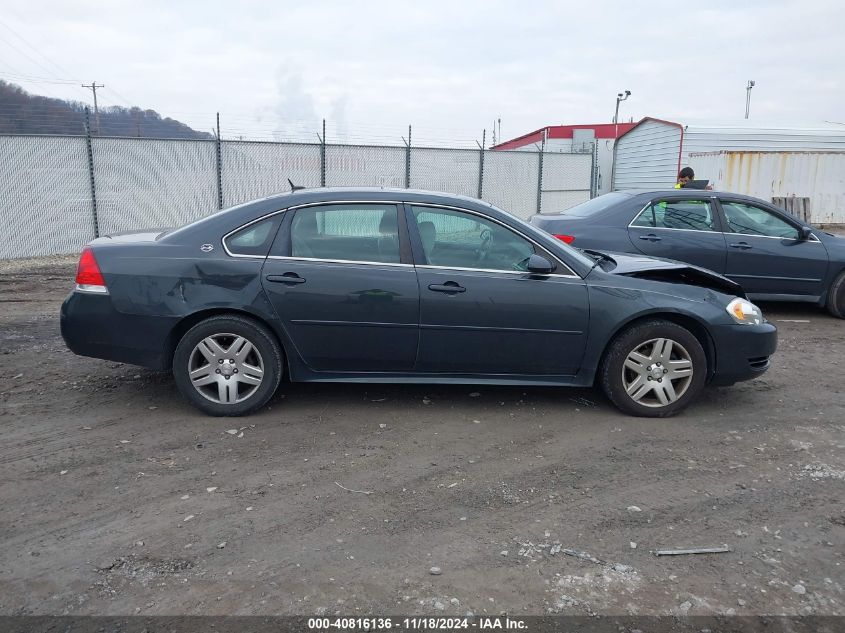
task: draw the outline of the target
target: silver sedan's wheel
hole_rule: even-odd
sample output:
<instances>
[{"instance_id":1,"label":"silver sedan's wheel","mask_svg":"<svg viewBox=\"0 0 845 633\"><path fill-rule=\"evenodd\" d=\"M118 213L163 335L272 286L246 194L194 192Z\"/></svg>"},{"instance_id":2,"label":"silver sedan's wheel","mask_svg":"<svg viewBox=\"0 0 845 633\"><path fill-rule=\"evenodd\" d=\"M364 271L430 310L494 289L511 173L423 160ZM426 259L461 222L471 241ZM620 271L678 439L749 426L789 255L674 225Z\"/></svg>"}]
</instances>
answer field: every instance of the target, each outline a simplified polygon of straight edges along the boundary
<instances>
[{"instance_id":1,"label":"silver sedan's wheel","mask_svg":"<svg viewBox=\"0 0 845 633\"><path fill-rule=\"evenodd\" d=\"M191 384L206 399L217 404L234 404L242 402L253 396L262 384L265 371L263 359L257 348L245 337L230 333L208 335L195 345L189 357L188 368Z\"/></svg>"},{"instance_id":2,"label":"silver sedan's wheel","mask_svg":"<svg viewBox=\"0 0 845 633\"><path fill-rule=\"evenodd\" d=\"M623 387L632 400L646 407L662 407L672 404L684 395L692 380L694 369L690 354L680 343L668 338L657 338L645 342L630 352L625 360L622 372Z\"/></svg>"}]
</instances>

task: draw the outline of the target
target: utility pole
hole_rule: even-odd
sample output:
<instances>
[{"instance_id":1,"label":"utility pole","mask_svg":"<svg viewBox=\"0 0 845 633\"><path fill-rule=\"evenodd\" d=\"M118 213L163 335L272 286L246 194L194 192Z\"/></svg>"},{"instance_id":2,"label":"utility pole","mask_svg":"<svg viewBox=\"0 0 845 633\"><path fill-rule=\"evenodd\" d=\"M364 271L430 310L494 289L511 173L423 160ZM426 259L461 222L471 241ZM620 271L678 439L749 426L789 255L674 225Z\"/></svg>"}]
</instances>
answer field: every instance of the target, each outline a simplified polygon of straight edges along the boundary
<instances>
[{"instance_id":1,"label":"utility pole","mask_svg":"<svg viewBox=\"0 0 845 633\"><path fill-rule=\"evenodd\" d=\"M100 123L98 107L96 90L105 86L101 84L96 84L96 81L89 85L83 84L81 86L92 90L93 94L94 107L97 130L97 134L100 134Z\"/></svg>"},{"instance_id":2,"label":"utility pole","mask_svg":"<svg viewBox=\"0 0 845 633\"><path fill-rule=\"evenodd\" d=\"M746 103L745 115L745 119L749 119L750 105L750 100L751 90L755 85L755 81L749 80L746 87L747 94Z\"/></svg>"},{"instance_id":3,"label":"utility pole","mask_svg":"<svg viewBox=\"0 0 845 633\"><path fill-rule=\"evenodd\" d=\"M613 120L615 128L614 138L618 138L618 118L619 106L620 102L626 100L631 94L631 90L624 90L624 96L622 92L618 93L616 100L616 105L615 114Z\"/></svg>"}]
</instances>

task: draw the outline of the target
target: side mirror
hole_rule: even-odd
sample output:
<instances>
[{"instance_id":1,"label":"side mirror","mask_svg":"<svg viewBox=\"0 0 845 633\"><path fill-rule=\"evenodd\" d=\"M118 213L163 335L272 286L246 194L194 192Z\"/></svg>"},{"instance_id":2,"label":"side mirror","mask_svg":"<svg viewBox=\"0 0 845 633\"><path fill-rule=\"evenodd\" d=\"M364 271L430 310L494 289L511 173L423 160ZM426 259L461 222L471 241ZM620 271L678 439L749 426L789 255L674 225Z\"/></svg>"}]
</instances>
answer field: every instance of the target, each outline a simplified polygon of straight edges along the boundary
<instances>
[{"instance_id":1,"label":"side mirror","mask_svg":"<svg viewBox=\"0 0 845 633\"><path fill-rule=\"evenodd\" d=\"M799 229L799 238L801 241L805 241L809 240L813 233L811 227L805 226L801 226Z\"/></svg>"},{"instance_id":2,"label":"side mirror","mask_svg":"<svg viewBox=\"0 0 845 633\"><path fill-rule=\"evenodd\" d=\"M531 273L543 275L551 274L554 269L553 265L544 257L536 254L532 254L529 259L527 265L527 270Z\"/></svg>"}]
</instances>

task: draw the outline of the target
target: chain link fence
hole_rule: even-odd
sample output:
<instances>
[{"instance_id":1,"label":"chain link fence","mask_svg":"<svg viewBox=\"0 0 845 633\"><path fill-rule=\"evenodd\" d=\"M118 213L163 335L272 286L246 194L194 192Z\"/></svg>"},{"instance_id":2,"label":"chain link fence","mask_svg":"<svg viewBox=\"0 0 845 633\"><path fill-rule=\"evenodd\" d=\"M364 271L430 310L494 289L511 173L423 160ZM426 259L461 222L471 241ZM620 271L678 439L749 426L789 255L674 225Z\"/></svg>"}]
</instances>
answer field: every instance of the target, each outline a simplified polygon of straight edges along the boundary
<instances>
[{"instance_id":1,"label":"chain link fence","mask_svg":"<svg viewBox=\"0 0 845 633\"><path fill-rule=\"evenodd\" d=\"M299 186L312 187L321 187L321 146L317 145L258 142L224 141L221 145L221 175L223 206L226 207L291 189L287 179Z\"/></svg>"},{"instance_id":2,"label":"chain link fence","mask_svg":"<svg viewBox=\"0 0 845 633\"><path fill-rule=\"evenodd\" d=\"M290 190L289 181L301 187L337 186L342 187L367 186L435 190L480 198L525 219L533 213L559 211L590 198L593 188L593 155L390 146L287 143L271 142L53 136L0 136L0 259L78 252L87 242L97 236L133 230L179 226L234 204Z\"/></svg>"},{"instance_id":3,"label":"chain link fence","mask_svg":"<svg viewBox=\"0 0 845 633\"><path fill-rule=\"evenodd\" d=\"M95 232L91 184L86 141L84 137L0 137L0 234L0 258L17 258L48 254L76 252L87 242L94 238Z\"/></svg>"},{"instance_id":4,"label":"chain link fence","mask_svg":"<svg viewBox=\"0 0 845 633\"><path fill-rule=\"evenodd\" d=\"M215 179L216 163L215 142L199 141L120 138L94 138L92 145L97 208L100 234L104 235L144 228L163 228L182 225L205 216L217 206Z\"/></svg>"}]
</instances>

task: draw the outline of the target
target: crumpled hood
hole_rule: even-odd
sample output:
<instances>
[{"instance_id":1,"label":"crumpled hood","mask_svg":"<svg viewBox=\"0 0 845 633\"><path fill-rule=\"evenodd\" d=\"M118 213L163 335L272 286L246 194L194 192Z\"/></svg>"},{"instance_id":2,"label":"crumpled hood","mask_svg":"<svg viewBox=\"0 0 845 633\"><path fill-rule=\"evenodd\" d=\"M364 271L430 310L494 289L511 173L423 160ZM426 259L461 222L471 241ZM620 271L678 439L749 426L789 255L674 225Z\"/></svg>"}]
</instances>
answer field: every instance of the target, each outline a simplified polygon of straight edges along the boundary
<instances>
[{"instance_id":1,"label":"crumpled hood","mask_svg":"<svg viewBox=\"0 0 845 633\"><path fill-rule=\"evenodd\" d=\"M612 259L615 265L604 269L606 273L650 279L661 281L690 284L710 288L728 294L745 297L745 293L739 284L724 276L705 268L682 262L635 254L600 251L584 249L589 252L599 253Z\"/></svg>"}]
</instances>

